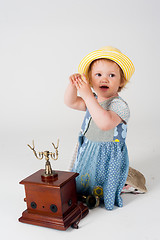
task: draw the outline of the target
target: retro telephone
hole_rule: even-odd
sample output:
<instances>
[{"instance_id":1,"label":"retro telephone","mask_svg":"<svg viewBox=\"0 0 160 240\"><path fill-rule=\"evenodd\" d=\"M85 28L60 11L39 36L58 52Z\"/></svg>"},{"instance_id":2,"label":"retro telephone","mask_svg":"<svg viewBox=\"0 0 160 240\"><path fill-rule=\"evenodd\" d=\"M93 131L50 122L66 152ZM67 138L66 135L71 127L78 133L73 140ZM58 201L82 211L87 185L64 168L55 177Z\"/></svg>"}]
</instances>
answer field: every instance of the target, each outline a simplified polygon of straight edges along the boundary
<instances>
[{"instance_id":1,"label":"retro telephone","mask_svg":"<svg viewBox=\"0 0 160 240\"><path fill-rule=\"evenodd\" d=\"M24 199L27 205L27 209L23 212L21 217L19 219L20 222L41 226L62 230L65 230L69 227L78 228L78 224L81 219L87 215L89 211L87 206L85 206L82 202L80 203L78 202L76 190L76 184L75 179L78 175L78 173L69 172L65 171L53 171L50 163L49 158L56 160L58 159L58 153L59 139L56 146L52 143L56 153L54 153L47 151L37 153L35 149L34 140L32 148L29 144L28 146L33 152L36 157L41 160L44 156L46 161L45 168L38 171L26 178L19 183L25 185L25 192L26 196Z\"/></svg>"}]
</instances>

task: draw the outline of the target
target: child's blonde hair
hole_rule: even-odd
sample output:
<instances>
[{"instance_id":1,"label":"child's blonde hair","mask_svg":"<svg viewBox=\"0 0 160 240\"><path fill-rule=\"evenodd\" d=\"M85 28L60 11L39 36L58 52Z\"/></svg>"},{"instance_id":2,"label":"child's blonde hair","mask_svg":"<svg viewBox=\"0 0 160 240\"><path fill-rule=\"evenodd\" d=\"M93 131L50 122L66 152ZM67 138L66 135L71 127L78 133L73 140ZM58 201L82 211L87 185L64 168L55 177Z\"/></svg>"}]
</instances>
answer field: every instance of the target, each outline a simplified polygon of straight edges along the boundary
<instances>
[{"instance_id":1,"label":"child's blonde hair","mask_svg":"<svg viewBox=\"0 0 160 240\"><path fill-rule=\"evenodd\" d=\"M93 61L91 63L88 69L89 84L90 83L91 85L91 72L93 64L98 61L103 60L109 61L117 64L119 68L120 71L121 81L120 83L123 84L119 87L118 92L119 92L123 89L127 82L126 78L125 77L124 73L120 66L115 62L112 60L105 58L99 58L101 59L96 59Z\"/></svg>"}]
</instances>

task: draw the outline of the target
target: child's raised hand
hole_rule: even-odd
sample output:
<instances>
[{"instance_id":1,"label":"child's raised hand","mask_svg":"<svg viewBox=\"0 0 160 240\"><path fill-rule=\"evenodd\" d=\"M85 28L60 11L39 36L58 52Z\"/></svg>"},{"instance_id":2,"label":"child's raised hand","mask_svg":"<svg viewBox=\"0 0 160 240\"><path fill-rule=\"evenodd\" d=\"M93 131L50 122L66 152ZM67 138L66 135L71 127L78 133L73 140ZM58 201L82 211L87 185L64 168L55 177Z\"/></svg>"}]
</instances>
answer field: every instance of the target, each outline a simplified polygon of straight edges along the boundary
<instances>
[{"instance_id":1,"label":"child's raised hand","mask_svg":"<svg viewBox=\"0 0 160 240\"><path fill-rule=\"evenodd\" d=\"M85 100L86 98L87 97L92 95L93 97L93 94L90 86L84 73L83 76L83 80L80 74L80 76L76 76L75 81L75 85L81 97Z\"/></svg>"},{"instance_id":2,"label":"child's raised hand","mask_svg":"<svg viewBox=\"0 0 160 240\"><path fill-rule=\"evenodd\" d=\"M76 86L75 83L76 83L76 79L81 78L81 75L77 73L75 74L74 74L69 77L70 83Z\"/></svg>"}]
</instances>

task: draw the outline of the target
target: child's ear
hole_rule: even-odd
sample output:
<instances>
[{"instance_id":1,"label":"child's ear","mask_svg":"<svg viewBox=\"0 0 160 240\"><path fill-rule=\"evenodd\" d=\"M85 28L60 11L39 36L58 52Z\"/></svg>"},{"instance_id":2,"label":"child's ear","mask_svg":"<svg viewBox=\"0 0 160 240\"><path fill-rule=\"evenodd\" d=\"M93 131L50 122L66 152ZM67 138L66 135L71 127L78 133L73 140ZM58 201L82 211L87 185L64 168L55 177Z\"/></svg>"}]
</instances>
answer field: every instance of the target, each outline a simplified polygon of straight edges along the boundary
<instances>
[{"instance_id":1,"label":"child's ear","mask_svg":"<svg viewBox=\"0 0 160 240\"><path fill-rule=\"evenodd\" d=\"M90 87L93 87L92 82L89 78L88 80Z\"/></svg>"},{"instance_id":2,"label":"child's ear","mask_svg":"<svg viewBox=\"0 0 160 240\"><path fill-rule=\"evenodd\" d=\"M121 79L121 82L119 86L118 92L120 92L125 85L126 81L124 77Z\"/></svg>"},{"instance_id":3,"label":"child's ear","mask_svg":"<svg viewBox=\"0 0 160 240\"><path fill-rule=\"evenodd\" d=\"M124 76L121 80L120 86L122 89L125 84L125 79Z\"/></svg>"}]
</instances>

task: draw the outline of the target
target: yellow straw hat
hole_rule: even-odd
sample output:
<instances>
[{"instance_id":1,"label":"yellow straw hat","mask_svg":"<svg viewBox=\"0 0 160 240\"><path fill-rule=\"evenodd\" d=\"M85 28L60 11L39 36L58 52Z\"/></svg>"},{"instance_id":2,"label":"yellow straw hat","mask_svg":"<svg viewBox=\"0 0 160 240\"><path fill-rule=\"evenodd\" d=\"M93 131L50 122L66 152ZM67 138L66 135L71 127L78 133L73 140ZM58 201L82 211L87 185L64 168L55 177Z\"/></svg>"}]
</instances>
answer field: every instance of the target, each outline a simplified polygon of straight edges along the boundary
<instances>
[{"instance_id":1,"label":"yellow straw hat","mask_svg":"<svg viewBox=\"0 0 160 240\"><path fill-rule=\"evenodd\" d=\"M112 60L118 64L120 66L124 73L126 80L129 81L135 70L134 66L132 62L127 56L122 53L116 48L109 46L108 46L92 52L85 57L84 57L80 63L78 68L78 72L81 74L85 73L84 74L88 77L88 70L90 65L94 60L104 58Z\"/></svg>"}]
</instances>

